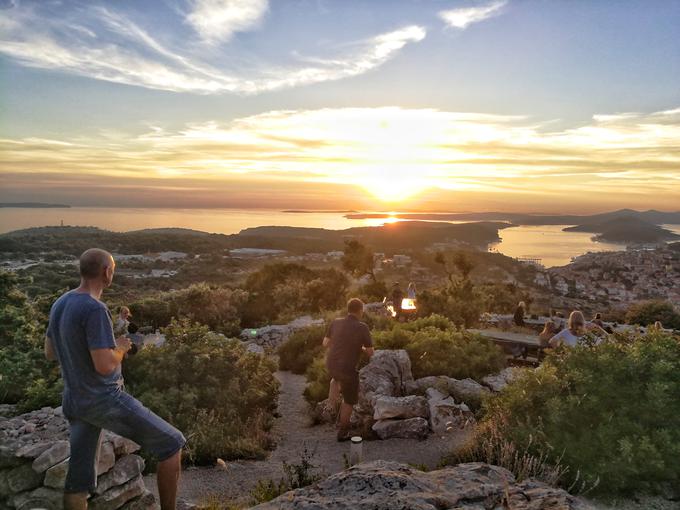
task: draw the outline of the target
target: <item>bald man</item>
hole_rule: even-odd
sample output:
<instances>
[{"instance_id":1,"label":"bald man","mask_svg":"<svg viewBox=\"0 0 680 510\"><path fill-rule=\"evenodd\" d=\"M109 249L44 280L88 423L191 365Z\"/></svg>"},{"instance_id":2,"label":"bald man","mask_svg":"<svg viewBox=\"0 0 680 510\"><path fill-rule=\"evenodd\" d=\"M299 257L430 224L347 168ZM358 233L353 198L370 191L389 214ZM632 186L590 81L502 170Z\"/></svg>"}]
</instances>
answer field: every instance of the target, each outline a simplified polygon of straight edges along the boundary
<instances>
[{"instance_id":1,"label":"bald man","mask_svg":"<svg viewBox=\"0 0 680 510\"><path fill-rule=\"evenodd\" d=\"M59 361L64 382L63 411L70 424L70 448L71 454L64 491L64 510L87 509L87 496L95 491L97 478L96 467L101 433L101 429L110 430L139 444L159 459L157 479L162 510L174 510L181 465L181 450L187 441L179 431L146 408L123 390L121 363L132 343L124 336L114 338L111 316L107 308L100 300L103 290L111 285L115 269L115 263L110 253L100 249L89 249L82 254L80 260L81 286L62 295L52 306L45 342L45 354L48 359Z\"/></svg>"}]
</instances>

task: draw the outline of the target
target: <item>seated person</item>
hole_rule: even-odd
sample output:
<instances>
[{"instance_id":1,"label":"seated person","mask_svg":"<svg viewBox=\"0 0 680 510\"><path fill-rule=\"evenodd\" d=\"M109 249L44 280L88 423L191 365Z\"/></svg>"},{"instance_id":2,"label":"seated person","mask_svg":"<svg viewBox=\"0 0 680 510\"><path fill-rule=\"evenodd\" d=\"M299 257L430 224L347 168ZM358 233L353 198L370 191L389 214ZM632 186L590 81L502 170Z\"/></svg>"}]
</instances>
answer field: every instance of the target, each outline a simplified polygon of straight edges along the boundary
<instances>
[{"instance_id":1,"label":"seated person","mask_svg":"<svg viewBox=\"0 0 680 510\"><path fill-rule=\"evenodd\" d=\"M607 334L604 330L595 324L586 322L582 312L578 311L573 311L570 315L568 321L567 328L561 331L550 339L549 344L551 347L555 348L561 345L566 345L571 347L576 346L580 338L589 332L600 333L606 336Z\"/></svg>"}]
</instances>

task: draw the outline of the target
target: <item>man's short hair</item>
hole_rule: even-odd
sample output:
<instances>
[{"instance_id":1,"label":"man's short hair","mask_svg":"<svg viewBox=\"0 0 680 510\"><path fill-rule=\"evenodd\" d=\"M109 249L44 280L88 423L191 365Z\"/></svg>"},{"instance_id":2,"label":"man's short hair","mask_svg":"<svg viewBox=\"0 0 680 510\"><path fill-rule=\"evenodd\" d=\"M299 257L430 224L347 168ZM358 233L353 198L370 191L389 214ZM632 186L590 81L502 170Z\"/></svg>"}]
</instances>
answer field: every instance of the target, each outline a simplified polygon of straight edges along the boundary
<instances>
[{"instance_id":1,"label":"man's short hair","mask_svg":"<svg viewBox=\"0 0 680 510\"><path fill-rule=\"evenodd\" d=\"M348 301L347 305L347 309L348 313L354 314L362 312L364 307L364 303L358 298L353 298Z\"/></svg>"},{"instance_id":2,"label":"man's short hair","mask_svg":"<svg viewBox=\"0 0 680 510\"><path fill-rule=\"evenodd\" d=\"M113 258L109 252L98 248L92 248L85 251L80 257L80 263L79 267L81 277L87 279L96 278L102 274L102 270L110 265Z\"/></svg>"}]
</instances>

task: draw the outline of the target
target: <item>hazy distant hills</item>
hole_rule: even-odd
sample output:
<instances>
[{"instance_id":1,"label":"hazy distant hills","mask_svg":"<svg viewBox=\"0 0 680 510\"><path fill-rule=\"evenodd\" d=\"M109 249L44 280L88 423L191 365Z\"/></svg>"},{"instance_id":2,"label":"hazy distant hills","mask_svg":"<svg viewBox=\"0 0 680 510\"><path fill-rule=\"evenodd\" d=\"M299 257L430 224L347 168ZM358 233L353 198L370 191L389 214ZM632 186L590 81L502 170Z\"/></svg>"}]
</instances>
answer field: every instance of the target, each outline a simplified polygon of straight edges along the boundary
<instances>
[{"instance_id":1,"label":"hazy distant hills","mask_svg":"<svg viewBox=\"0 0 680 510\"><path fill-rule=\"evenodd\" d=\"M541 215L517 213L494 212L472 213L408 213L393 215L399 218L418 220L461 221L503 221L510 222L515 225L575 225L598 224L618 218L634 218L653 224L680 224L680 211L672 212L666 212L653 210L643 211L637 211L630 209L622 209L615 211L592 215ZM346 214L347 218L354 219L385 218L392 215L381 213L375 214L371 213L365 214Z\"/></svg>"},{"instance_id":2,"label":"hazy distant hills","mask_svg":"<svg viewBox=\"0 0 680 510\"><path fill-rule=\"evenodd\" d=\"M0 203L0 208L70 208L70 205L58 204L54 204L34 202L19 202L15 203Z\"/></svg>"},{"instance_id":3,"label":"hazy distant hills","mask_svg":"<svg viewBox=\"0 0 680 510\"><path fill-rule=\"evenodd\" d=\"M653 243L671 240L680 239L680 235L674 233L657 225L634 216L626 216L622 217L615 217L599 223L591 223L565 228L564 231L587 232L599 234L595 239L599 240L618 243Z\"/></svg>"},{"instance_id":4,"label":"hazy distant hills","mask_svg":"<svg viewBox=\"0 0 680 510\"><path fill-rule=\"evenodd\" d=\"M318 228L267 226L246 229L234 235L212 234L189 229L175 228L149 229L129 232L113 232L93 227L45 227L24 229L0 235L0 252L14 255L49 252L59 252L76 256L89 247L98 246L115 253L128 254L169 251L181 251L191 253L215 253L234 248L258 248L279 249L298 254L312 252L325 252L343 249L345 240L358 239L376 251L391 252L416 248L423 248L437 242L460 242L483 247L489 243L499 241L498 230L508 224L490 222L459 224L424 222L400 222L379 227L360 227L341 230L330 230Z\"/></svg>"}]
</instances>

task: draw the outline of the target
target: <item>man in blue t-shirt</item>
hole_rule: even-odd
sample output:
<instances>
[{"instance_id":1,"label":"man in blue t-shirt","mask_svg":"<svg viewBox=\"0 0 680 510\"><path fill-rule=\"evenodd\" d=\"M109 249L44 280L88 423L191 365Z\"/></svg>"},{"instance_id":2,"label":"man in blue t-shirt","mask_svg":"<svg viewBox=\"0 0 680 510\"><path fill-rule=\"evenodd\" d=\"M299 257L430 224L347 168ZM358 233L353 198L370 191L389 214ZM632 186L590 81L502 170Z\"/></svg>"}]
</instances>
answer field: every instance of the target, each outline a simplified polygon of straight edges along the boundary
<instances>
[{"instance_id":1,"label":"man in blue t-shirt","mask_svg":"<svg viewBox=\"0 0 680 510\"><path fill-rule=\"evenodd\" d=\"M181 450L186 441L182 433L160 418L123 390L123 378L121 374L121 363L132 344L126 336L114 337L112 321L108 308L100 301L103 290L111 285L115 269L115 263L110 253L100 249L89 249L80 256L81 286L62 295L52 306L45 342L45 354L48 359L59 361L64 382L63 411L70 424L70 460L64 491L64 510L87 509L87 497L96 487L96 468L101 432L103 428L133 440L159 459L157 478L161 508L174 510L181 465Z\"/></svg>"}]
</instances>

